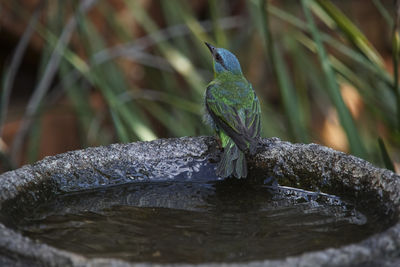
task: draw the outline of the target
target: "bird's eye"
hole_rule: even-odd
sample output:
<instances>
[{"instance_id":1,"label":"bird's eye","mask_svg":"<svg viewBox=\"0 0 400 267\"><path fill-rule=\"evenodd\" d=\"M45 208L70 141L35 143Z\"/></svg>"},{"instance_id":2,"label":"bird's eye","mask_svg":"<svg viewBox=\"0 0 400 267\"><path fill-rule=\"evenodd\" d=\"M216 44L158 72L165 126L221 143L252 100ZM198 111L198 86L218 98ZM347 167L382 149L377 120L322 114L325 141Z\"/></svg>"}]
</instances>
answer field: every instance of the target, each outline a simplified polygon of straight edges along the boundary
<instances>
[{"instance_id":1,"label":"bird's eye","mask_svg":"<svg viewBox=\"0 0 400 267\"><path fill-rule=\"evenodd\" d=\"M222 59L221 55L220 54L216 54L215 57L216 61L221 61Z\"/></svg>"}]
</instances>

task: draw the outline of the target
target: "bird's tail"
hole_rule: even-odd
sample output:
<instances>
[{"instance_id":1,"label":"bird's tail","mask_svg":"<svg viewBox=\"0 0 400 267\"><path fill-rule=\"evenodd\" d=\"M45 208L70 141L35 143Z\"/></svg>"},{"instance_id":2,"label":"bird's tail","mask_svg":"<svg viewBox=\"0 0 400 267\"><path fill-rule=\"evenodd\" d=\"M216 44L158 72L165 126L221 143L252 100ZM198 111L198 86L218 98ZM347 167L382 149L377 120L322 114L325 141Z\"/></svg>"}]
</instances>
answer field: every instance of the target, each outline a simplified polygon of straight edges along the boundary
<instances>
[{"instance_id":1,"label":"bird's tail","mask_svg":"<svg viewBox=\"0 0 400 267\"><path fill-rule=\"evenodd\" d=\"M238 178L243 178L247 177L247 165L245 155L232 140L229 140L227 144L224 148L224 151L221 158L220 162L218 163L216 173L219 177L224 178L228 177L232 175Z\"/></svg>"}]
</instances>

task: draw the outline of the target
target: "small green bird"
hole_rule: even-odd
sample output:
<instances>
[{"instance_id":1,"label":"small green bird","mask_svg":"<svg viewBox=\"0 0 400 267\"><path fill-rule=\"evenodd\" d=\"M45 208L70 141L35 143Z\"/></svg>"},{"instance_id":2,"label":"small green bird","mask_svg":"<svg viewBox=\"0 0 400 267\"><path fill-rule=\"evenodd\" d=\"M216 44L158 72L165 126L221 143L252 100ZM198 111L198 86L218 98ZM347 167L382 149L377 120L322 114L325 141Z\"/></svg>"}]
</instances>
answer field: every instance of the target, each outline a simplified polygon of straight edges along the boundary
<instances>
[{"instance_id":1,"label":"small green bird","mask_svg":"<svg viewBox=\"0 0 400 267\"><path fill-rule=\"evenodd\" d=\"M222 48L217 48L207 43L205 43L212 54L214 65L214 78L207 87L205 96L206 120L212 126L219 138L224 151L220 162L217 167L216 174L220 177L225 178L233 175L237 178L247 177L247 166L245 154L255 155L261 128L260 119L260 113L261 113L259 101L252 86L243 75L240 64L236 56L227 50Z\"/></svg>"}]
</instances>

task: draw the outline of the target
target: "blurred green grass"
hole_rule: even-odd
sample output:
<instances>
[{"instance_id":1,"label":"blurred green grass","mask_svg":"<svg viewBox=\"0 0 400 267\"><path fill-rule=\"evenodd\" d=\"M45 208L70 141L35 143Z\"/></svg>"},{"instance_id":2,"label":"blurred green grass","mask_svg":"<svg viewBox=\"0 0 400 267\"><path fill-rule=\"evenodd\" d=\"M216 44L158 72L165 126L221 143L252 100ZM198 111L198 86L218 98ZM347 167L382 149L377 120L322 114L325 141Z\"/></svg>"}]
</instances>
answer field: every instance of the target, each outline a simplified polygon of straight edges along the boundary
<instances>
[{"instance_id":1,"label":"blurred green grass","mask_svg":"<svg viewBox=\"0 0 400 267\"><path fill-rule=\"evenodd\" d=\"M116 16L116 12L108 1L80 1L58 1L38 8L45 19L28 22L44 41L37 83L24 116L24 121L10 150L1 152L2 166L16 166L24 144L28 146L27 157L31 162L37 159L40 136L40 119L47 105L51 105L53 95L60 95L68 98L78 118L81 147L140 140L150 140L162 137L175 137L213 134L202 122L203 93L213 74L211 57L202 42L206 41L233 51L239 57L246 76L253 84L262 103L262 137L276 136L294 142L311 142L324 143L322 121L330 119L328 110L334 110L351 153L387 168L393 168L392 160L400 161L400 95L397 75L392 75L384 66L382 57L354 22L329 0L302 0L294 14L291 1L284 1L278 5L262 0L242 1L240 12L233 11L229 1L204 1L207 8L200 12L187 1L159 1L157 15L139 1L122 1L129 15L140 30L136 35ZM386 33L393 38L393 70L397 71L399 48L397 15L392 15L379 0L373 0L377 11L387 23ZM2 72L1 114L0 127L5 122L10 92L13 86L12 72L19 70L18 59L11 57L9 66ZM362 112L354 118L341 93L342 85L349 85L355 88L362 99ZM5 7L21 19L28 21L32 16L16 1L4 3ZM96 109L90 103L93 92L100 93L108 109ZM86 11L94 8L107 27L100 29ZM141 78L132 78L130 67L141 73ZM26 42L21 38L21 49L15 55L22 56ZM25 40L30 35L27 27ZM72 34L73 42L67 37Z\"/></svg>"}]
</instances>

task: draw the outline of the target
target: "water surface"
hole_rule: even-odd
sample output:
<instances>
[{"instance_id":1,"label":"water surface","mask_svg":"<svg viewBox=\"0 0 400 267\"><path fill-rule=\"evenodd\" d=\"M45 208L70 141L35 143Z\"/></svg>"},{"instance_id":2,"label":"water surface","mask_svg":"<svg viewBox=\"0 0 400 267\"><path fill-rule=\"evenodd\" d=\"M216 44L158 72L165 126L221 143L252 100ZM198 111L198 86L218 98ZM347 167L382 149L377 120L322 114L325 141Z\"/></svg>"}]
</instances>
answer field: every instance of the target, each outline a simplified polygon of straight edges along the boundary
<instances>
[{"instance_id":1,"label":"water surface","mask_svg":"<svg viewBox=\"0 0 400 267\"><path fill-rule=\"evenodd\" d=\"M136 183L99 190L60 195L52 201L40 205L27 216L17 222L16 228L29 237L59 248L79 253L88 257L111 257L136 262L181 263L227 262L273 259L331 247L337 247L359 241L387 227L387 223L367 209L357 208L333 196L303 192L282 187L278 191L266 186L251 186L239 181L222 181L203 183L187 182L150 182Z\"/></svg>"}]
</instances>

